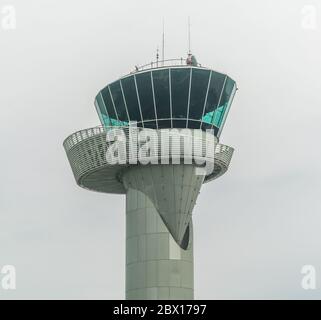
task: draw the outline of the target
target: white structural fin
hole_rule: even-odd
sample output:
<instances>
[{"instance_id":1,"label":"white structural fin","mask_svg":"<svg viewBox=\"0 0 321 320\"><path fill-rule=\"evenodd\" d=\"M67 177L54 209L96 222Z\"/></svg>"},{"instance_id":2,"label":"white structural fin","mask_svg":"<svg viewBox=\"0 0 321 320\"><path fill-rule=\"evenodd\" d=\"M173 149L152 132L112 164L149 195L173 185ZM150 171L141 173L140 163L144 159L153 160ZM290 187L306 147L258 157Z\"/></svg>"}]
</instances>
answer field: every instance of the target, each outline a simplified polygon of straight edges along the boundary
<instances>
[{"instance_id":1,"label":"white structural fin","mask_svg":"<svg viewBox=\"0 0 321 320\"><path fill-rule=\"evenodd\" d=\"M122 177L126 189L132 188L140 191L147 195L154 205L175 241L182 247L184 235L189 224L191 222L192 212L205 177L204 175L197 175L195 165L183 164L169 164L167 165L149 165L132 167L125 171Z\"/></svg>"}]
</instances>

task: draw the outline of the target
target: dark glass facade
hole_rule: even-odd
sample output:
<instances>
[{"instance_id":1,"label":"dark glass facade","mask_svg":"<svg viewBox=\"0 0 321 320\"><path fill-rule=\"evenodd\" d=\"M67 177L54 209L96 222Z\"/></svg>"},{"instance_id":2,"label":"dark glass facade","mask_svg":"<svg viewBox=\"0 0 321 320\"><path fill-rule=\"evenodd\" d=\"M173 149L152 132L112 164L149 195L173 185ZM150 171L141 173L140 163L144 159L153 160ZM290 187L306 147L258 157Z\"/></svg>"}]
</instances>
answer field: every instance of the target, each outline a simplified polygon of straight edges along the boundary
<instances>
[{"instance_id":1,"label":"dark glass facade","mask_svg":"<svg viewBox=\"0 0 321 320\"><path fill-rule=\"evenodd\" d=\"M110 84L100 91L96 98L95 103L100 120L104 126L121 126L136 122L138 127L154 128L175 128L214 129L215 135L219 135L234 96L236 89L236 83L226 75L205 68L185 66L183 67L171 67L154 69L129 75Z\"/></svg>"}]
</instances>

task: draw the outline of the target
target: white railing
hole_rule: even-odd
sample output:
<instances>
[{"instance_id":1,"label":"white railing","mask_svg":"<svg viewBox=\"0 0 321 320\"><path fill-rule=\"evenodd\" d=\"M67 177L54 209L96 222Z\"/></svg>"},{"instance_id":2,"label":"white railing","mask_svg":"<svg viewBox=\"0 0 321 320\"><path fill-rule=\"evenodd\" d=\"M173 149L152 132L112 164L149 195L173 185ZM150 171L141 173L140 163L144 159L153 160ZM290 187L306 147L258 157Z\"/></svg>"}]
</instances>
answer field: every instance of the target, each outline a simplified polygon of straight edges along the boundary
<instances>
[{"instance_id":1,"label":"white railing","mask_svg":"<svg viewBox=\"0 0 321 320\"><path fill-rule=\"evenodd\" d=\"M92 183L92 180L88 180L88 185L86 185L85 176L100 170L107 170L104 174L108 173L111 179L104 181L109 192L124 193L123 188L119 182L119 177L123 168L132 165L143 164L196 164L197 167L202 167L201 170L206 169L206 181L209 181L223 174L228 168L233 152L233 148L218 143L217 138L213 135L198 129L193 129L189 132L184 131L190 129L159 129L161 130L125 127L95 127L75 132L64 140L64 147L75 177L78 184L90 189L96 190ZM116 155L112 147L116 138L119 143ZM97 190L102 190L97 187Z\"/></svg>"},{"instance_id":2,"label":"white railing","mask_svg":"<svg viewBox=\"0 0 321 320\"><path fill-rule=\"evenodd\" d=\"M135 129L127 126L120 127L110 126L112 127L96 126L98 127L89 128L81 130L72 134L66 138L63 144L66 150L66 152L78 144L88 139L98 137L96 136L106 135L107 131L111 130L122 130L128 137L129 131L135 132ZM173 139L177 136L183 137L185 136L188 140L193 138L199 141L201 148L203 148L207 145L209 148L208 144L212 145L213 143L215 146L215 154L229 152L232 148L218 143L217 139L214 135L203 132L199 135L196 135L196 131L198 131L198 129L191 130L192 135L185 135L184 131L180 132L182 129L164 129L164 131L168 130L170 138ZM157 133L156 135L158 138L162 130L162 129L159 130L136 127L137 132L144 131L148 134L149 131ZM183 130L189 130L188 128ZM159 152L160 150L160 144L159 146Z\"/></svg>"},{"instance_id":3,"label":"white railing","mask_svg":"<svg viewBox=\"0 0 321 320\"><path fill-rule=\"evenodd\" d=\"M147 64L140 66L135 66L135 70L130 73L133 73L145 70L163 67L178 66L183 66L192 65L189 63L187 63L187 59L182 58L176 59L169 59L163 60L153 61ZM200 67L202 67L202 65L197 63L195 66Z\"/></svg>"}]
</instances>

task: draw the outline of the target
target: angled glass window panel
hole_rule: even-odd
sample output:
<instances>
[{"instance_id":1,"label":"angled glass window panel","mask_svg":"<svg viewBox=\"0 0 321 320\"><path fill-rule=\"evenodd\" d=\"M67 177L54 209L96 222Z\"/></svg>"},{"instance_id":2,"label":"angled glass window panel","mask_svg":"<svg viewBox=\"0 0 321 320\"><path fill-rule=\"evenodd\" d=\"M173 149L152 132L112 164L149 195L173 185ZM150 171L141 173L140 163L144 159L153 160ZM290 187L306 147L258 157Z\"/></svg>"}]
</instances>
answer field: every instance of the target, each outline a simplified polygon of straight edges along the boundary
<instances>
[{"instance_id":1,"label":"angled glass window panel","mask_svg":"<svg viewBox=\"0 0 321 320\"><path fill-rule=\"evenodd\" d=\"M221 119L220 120L220 129L218 134L220 135L227 117L229 110L233 101L233 99L235 95L237 88L236 84L233 80L234 83L231 95L230 96L229 100L227 104Z\"/></svg>"},{"instance_id":2,"label":"angled glass window panel","mask_svg":"<svg viewBox=\"0 0 321 320\"><path fill-rule=\"evenodd\" d=\"M205 114L203 118L203 122L210 124L211 124L211 123L213 116L214 111L210 112L209 112Z\"/></svg>"},{"instance_id":3,"label":"angled glass window panel","mask_svg":"<svg viewBox=\"0 0 321 320\"><path fill-rule=\"evenodd\" d=\"M103 114L107 115L107 112L103 101L100 93L96 96L95 100L94 105L95 103L96 110L101 120L101 115Z\"/></svg>"},{"instance_id":4,"label":"angled glass window panel","mask_svg":"<svg viewBox=\"0 0 321 320\"><path fill-rule=\"evenodd\" d=\"M174 119L172 120L173 126L173 128L186 128L186 121L188 120L181 118L183 119Z\"/></svg>"},{"instance_id":5,"label":"angled glass window panel","mask_svg":"<svg viewBox=\"0 0 321 320\"><path fill-rule=\"evenodd\" d=\"M143 72L145 73L137 74L136 77L137 87L139 96L142 113L143 121L148 120L155 119L156 117L155 113L153 96L151 78L151 72Z\"/></svg>"},{"instance_id":6,"label":"angled glass window panel","mask_svg":"<svg viewBox=\"0 0 321 320\"><path fill-rule=\"evenodd\" d=\"M110 124L109 118L100 93L99 93L96 98L94 103L96 108L96 110L98 114L101 124L105 126L109 126Z\"/></svg>"},{"instance_id":7,"label":"angled glass window panel","mask_svg":"<svg viewBox=\"0 0 321 320\"><path fill-rule=\"evenodd\" d=\"M166 119L171 117L170 110L170 102L169 79L169 69L167 69L163 70L153 71L154 90L157 115L158 120L159 119Z\"/></svg>"},{"instance_id":8,"label":"angled glass window panel","mask_svg":"<svg viewBox=\"0 0 321 320\"><path fill-rule=\"evenodd\" d=\"M171 128L171 121L170 119L164 120L164 119L162 120L158 120L158 128L161 129L167 128Z\"/></svg>"},{"instance_id":9,"label":"angled glass window panel","mask_svg":"<svg viewBox=\"0 0 321 320\"><path fill-rule=\"evenodd\" d=\"M101 94L103 98L104 102L104 104L106 107L109 118L112 119L117 120L117 116L116 116L113 104L111 98L108 86L101 90Z\"/></svg>"},{"instance_id":10,"label":"angled glass window panel","mask_svg":"<svg viewBox=\"0 0 321 320\"><path fill-rule=\"evenodd\" d=\"M228 104L232 95L233 90L235 82L231 79L232 78L227 77L221 99L220 105L214 113L213 122L215 126L219 127L221 126L224 115L227 109Z\"/></svg>"},{"instance_id":11,"label":"angled glass window panel","mask_svg":"<svg viewBox=\"0 0 321 320\"><path fill-rule=\"evenodd\" d=\"M156 126L156 121L145 121L144 124L144 128L150 128L154 129L158 126Z\"/></svg>"},{"instance_id":12,"label":"angled glass window panel","mask_svg":"<svg viewBox=\"0 0 321 320\"><path fill-rule=\"evenodd\" d=\"M217 108L220 99L224 84L226 76L226 75L212 71L212 74L209 89L204 112L203 118L203 122L210 123L212 123L213 113L215 108Z\"/></svg>"},{"instance_id":13,"label":"angled glass window panel","mask_svg":"<svg viewBox=\"0 0 321 320\"><path fill-rule=\"evenodd\" d=\"M102 114L102 123L103 125L109 127L107 126L112 126L112 122L110 118L104 114Z\"/></svg>"},{"instance_id":14,"label":"angled glass window panel","mask_svg":"<svg viewBox=\"0 0 321 320\"><path fill-rule=\"evenodd\" d=\"M225 109L225 105L223 105L216 109L212 115L213 118L212 119L213 124L218 127L220 126L220 122L221 122L222 115Z\"/></svg>"},{"instance_id":15,"label":"angled glass window panel","mask_svg":"<svg viewBox=\"0 0 321 320\"><path fill-rule=\"evenodd\" d=\"M128 118L122 93L120 83L120 81L117 81L109 85L111 93L114 103L116 111L118 116L118 120L122 122L128 122Z\"/></svg>"},{"instance_id":16,"label":"angled glass window panel","mask_svg":"<svg viewBox=\"0 0 321 320\"><path fill-rule=\"evenodd\" d=\"M210 70L197 69L193 68L192 73L191 92L190 96L189 119L195 119L200 120L202 117L208 84L210 74Z\"/></svg>"},{"instance_id":17,"label":"angled glass window panel","mask_svg":"<svg viewBox=\"0 0 321 320\"><path fill-rule=\"evenodd\" d=\"M130 121L135 121L139 122L142 121L140 112L139 107L136 90L134 78L134 76L130 76L128 77L121 80L121 81L126 102Z\"/></svg>"},{"instance_id":18,"label":"angled glass window panel","mask_svg":"<svg viewBox=\"0 0 321 320\"><path fill-rule=\"evenodd\" d=\"M182 118L187 119L187 111L189 91L190 72L190 68L172 68L171 71L171 80L172 102L172 114L173 118ZM175 123L179 124L183 127L186 127L186 119ZM185 126L184 122L185 120Z\"/></svg>"},{"instance_id":19,"label":"angled glass window panel","mask_svg":"<svg viewBox=\"0 0 321 320\"><path fill-rule=\"evenodd\" d=\"M114 119L110 119L111 126L127 126L128 124L128 122L126 122Z\"/></svg>"},{"instance_id":20,"label":"angled glass window panel","mask_svg":"<svg viewBox=\"0 0 321 320\"><path fill-rule=\"evenodd\" d=\"M191 129L200 129L200 124L201 124L200 120L196 120L190 119L188 121L188 128Z\"/></svg>"}]
</instances>

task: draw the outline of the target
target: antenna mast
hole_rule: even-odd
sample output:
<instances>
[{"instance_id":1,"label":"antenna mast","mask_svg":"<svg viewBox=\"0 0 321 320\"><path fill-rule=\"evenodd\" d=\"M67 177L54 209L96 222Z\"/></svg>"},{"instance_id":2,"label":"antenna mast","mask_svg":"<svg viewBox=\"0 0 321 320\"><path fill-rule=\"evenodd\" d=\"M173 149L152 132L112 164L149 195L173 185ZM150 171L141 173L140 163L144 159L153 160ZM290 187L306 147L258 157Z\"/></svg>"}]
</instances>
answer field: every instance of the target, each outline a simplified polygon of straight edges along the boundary
<instances>
[{"instance_id":1,"label":"antenna mast","mask_svg":"<svg viewBox=\"0 0 321 320\"><path fill-rule=\"evenodd\" d=\"M188 17L188 53L190 56L191 52L191 32L190 32L191 30L190 17Z\"/></svg>"},{"instance_id":2,"label":"antenna mast","mask_svg":"<svg viewBox=\"0 0 321 320\"><path fill-rule=\"evenodd\" d=\"M158 68L159 54L159 49L157 45L156 59L156 64Z\"/></svg>"},{"instance_id":3,"label":"antenna mast","mask_svg":"<svg viewBox=\"0 0 321 320\"><path fill-rule=\"evenodd\" d=\"M165 42L165 29L164 24L165 26L164 21L164 17L163 19L163 25L162 40L162 65L164 65L164 58Z\"/></svg>"}]
</instances>

